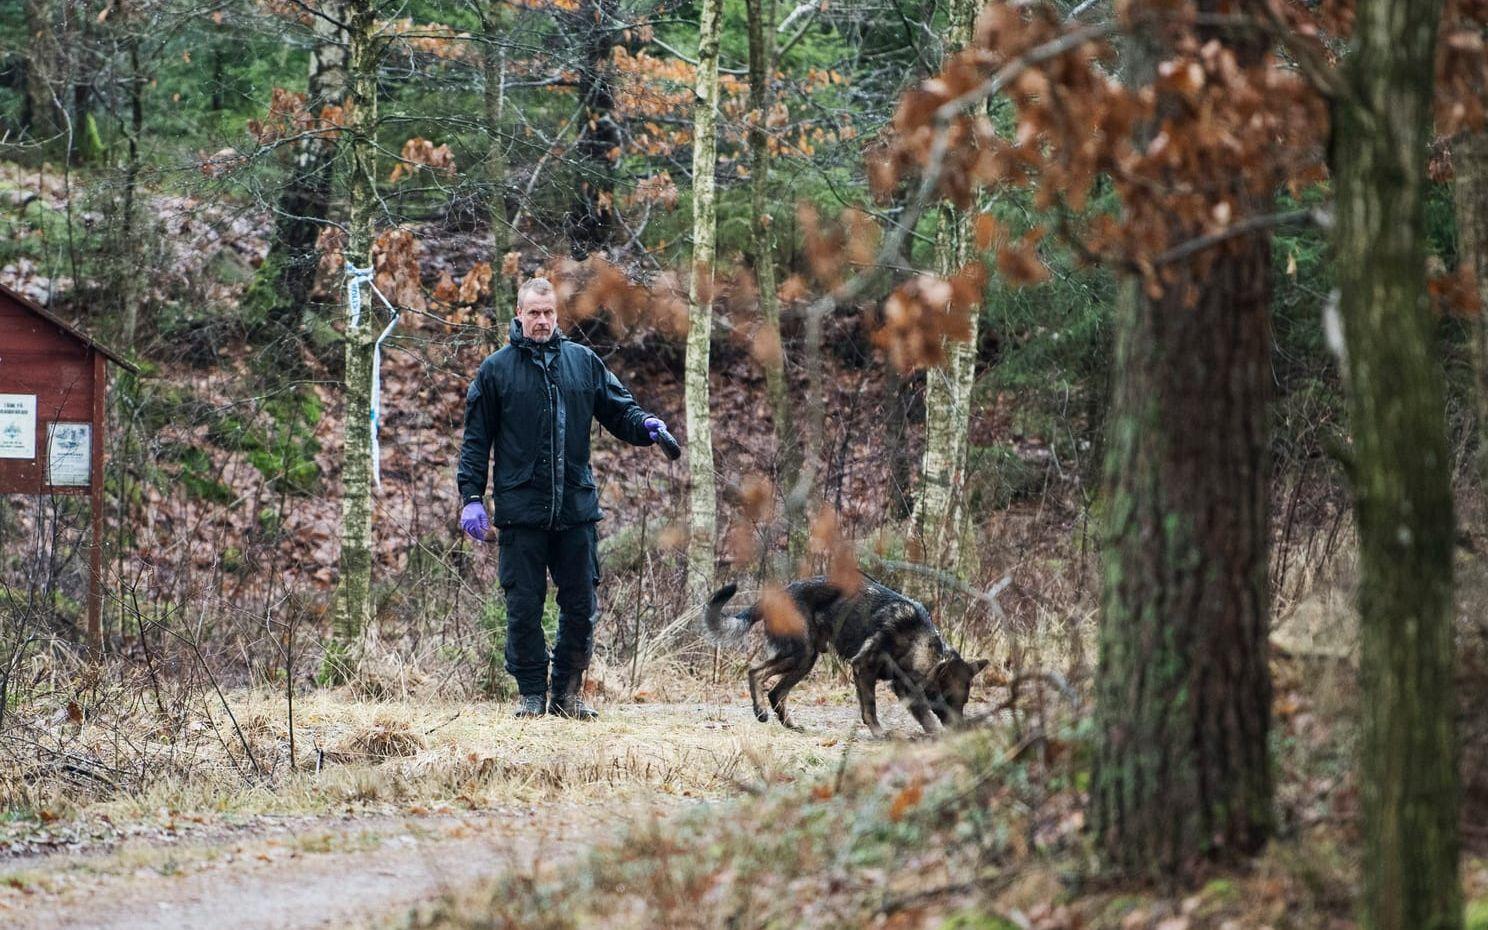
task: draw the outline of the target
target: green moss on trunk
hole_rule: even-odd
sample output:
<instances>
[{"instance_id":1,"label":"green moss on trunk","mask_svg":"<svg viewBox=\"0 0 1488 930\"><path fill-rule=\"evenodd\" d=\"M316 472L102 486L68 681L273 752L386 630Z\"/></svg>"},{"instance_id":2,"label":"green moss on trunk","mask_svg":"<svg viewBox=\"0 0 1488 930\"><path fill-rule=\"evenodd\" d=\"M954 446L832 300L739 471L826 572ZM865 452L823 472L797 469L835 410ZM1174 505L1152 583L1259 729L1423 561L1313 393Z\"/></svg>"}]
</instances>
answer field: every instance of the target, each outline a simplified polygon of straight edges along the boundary
<instances>
[{"instance_id":1,"label":"green moss on trunk","mask_svg":"<svg viewBox=\"0 0 1488 930\"><path fill-rule=\"evenodd\" d=\"M1269 240L1255 236L1209 269L1194 304L1186 306L1183 287L1172 287L1161 300L1146 299L1135 280L1125 282L1119 293L1116 386L1108 427L1105 563L1096 715L1101 736L1092 783L1093 823L1104 859L1118 873L1183 883L1196 874L1201 863L1254 853L1273 830L1271 769L1268 751L1271 688L1265 653L1268 627L1266 403L1269 389Z\"/></svg>"},{"instance_id":2,"label":"green moss on trunk","mask_svg":"<svg viewBox=\"0 0 1488 930\"><path fill-rule=\"evenodd\" d=\"M1375 930L1452 930L1462 924L1461 888L1458 878L1458 775L1454 724L1452 614L1454 524L1442 375L1433 351L1433 321L1428 308L1425 275L1423 203L1432 109L1433 60L1440 3L1435 0L1360 0L1357 11L1356 47L1346 75L1351 95L1337 106L1335 166L1338 222L1336 252L1354 454L1355 505L1359 542L1363 732L1361 749L1364 831L1364 923Z\"/></svg>"},{"instance_id":3,"label":"green moss on trunk","mask_svg":"<svg viewBox=\"0 0 1488 930\"><path fill-rule=\"evenodd\" d=\"M341 525L340 574L334 612L334 647L327 652L327 678L343 678L353 671L364 640L375 635L371 573L373 564L371 522L372 508L370 403L371 395L371 354L377 328L369 300L357 326L347 319L344 347L344 436L341 460ZM348 198L351 213L346 254L348 260L362 266L369 264L376 208L374 131L377 124L376 82L381 45L374 33L376 21L371 0L353 0L347 3L351 89L351 119L345 137L351 155Z\"/></svg>"}]
</instances>

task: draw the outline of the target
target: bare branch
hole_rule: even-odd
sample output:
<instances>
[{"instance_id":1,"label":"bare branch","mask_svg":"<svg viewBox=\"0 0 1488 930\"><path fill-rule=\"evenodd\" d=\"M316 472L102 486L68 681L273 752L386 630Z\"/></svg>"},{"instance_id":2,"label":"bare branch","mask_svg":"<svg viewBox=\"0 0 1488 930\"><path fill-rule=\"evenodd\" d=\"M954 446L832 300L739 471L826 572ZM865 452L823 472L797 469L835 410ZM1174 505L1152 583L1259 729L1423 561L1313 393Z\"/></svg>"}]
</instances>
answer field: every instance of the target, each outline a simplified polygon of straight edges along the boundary
<instances>
[{"instance_id":1,"label":"bare branch","mask_svg":"<svg viewBox=\"0 0 1488 930\"><path fill-rule=\"evenodd\" d=\"M1326 230L1332 226L1332 214L1323 208L1308 208L1283 213L1265 214L1246 218L1220 231L1196 237L1163 252L1153 259L1152 266L1158 267L1180 261L1224 242L1261 230L1310 224Z\"/></svg>"}]
</instances>

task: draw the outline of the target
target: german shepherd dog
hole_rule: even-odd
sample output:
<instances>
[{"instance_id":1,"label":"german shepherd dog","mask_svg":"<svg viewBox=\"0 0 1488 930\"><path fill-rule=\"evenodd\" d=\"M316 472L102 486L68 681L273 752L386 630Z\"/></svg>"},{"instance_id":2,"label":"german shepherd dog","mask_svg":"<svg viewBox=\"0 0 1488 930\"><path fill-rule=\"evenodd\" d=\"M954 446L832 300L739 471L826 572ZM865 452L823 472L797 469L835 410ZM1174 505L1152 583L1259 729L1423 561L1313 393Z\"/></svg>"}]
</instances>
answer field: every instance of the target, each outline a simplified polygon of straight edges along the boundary
<instances>
[{"instance_id":1,"label":"german shepherd dog","mask_svg":"<svg viewBox=\"0 0 1488 930\"><path fill-rule=\"evenodd\" d=\"M877 682L885 680L928 734L961 722L972 678L989 664L984 658L968 662L943 640L923 605L883 585L865 579L860 590L849 594L820 576L791 583L785 590L806 622L800 635L776 633L766 624L764 657L747 671L753 709L758 720L768 722L771 708L783 726L797 730L784 704L791 689L806 677L823 651L829 648L851 665L863 722L875 737L883 737L874 699ZM722 610L738 589L734 583L719 589L706 606L705 623L709 638L719 645L740 646L751 627L765 617L759 603L728 617ZM768 693L768 708L761 697L765 682L771 678L779 678Z\"/></svg>"}]
</instances>

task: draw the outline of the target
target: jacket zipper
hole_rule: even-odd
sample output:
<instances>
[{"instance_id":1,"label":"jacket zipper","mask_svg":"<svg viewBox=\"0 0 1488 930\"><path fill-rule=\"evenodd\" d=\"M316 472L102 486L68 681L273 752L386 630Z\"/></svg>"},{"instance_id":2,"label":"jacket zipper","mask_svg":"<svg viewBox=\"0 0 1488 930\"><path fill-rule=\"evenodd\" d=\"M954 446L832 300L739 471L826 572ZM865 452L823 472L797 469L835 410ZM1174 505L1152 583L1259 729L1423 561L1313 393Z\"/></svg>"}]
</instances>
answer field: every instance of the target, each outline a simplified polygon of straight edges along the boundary
<instances>
[{"instance_id":1,"label":"jacket zipper","mask_svg":"<svg viewBox=\"0 0 1488 930\"><path fill-rule=\"evenodd\" d=\"M545 375L548 385L550 412L550 463L551 477L549 530L556 528L560 490L558 484L558 472L557 437L558 427L556 387L552 380L552 372L545 367Z\"/></svg>"}]
</instances>

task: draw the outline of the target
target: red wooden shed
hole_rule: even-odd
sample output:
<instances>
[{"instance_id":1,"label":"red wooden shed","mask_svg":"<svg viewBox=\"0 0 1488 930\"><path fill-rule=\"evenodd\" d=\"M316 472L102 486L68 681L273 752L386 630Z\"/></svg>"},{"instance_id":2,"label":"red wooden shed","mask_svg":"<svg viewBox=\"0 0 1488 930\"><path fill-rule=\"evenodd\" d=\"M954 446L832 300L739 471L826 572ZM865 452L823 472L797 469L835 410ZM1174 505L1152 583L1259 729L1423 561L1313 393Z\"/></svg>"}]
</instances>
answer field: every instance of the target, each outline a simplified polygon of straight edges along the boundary
<instances>
[{"instance_id":1,"label":"red wooden shed","mask_svg":"<svg viewBox=\"0 0 1488 930\"><path fill-rule=\"evenodd\" d=\"M0 494L53 495L90 495L91 501L90 591L87 622L90 643L101 646L101 564L105 411L108 361L137 373L137 367L20 293L0 283Z\"/></svg>"}]
</instances>

